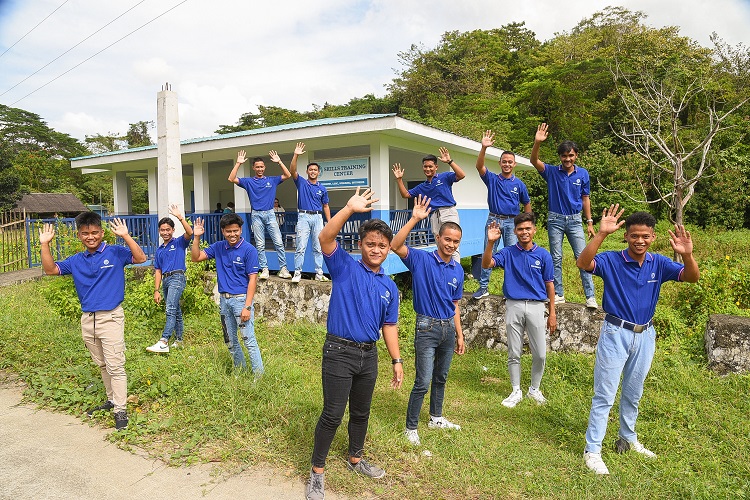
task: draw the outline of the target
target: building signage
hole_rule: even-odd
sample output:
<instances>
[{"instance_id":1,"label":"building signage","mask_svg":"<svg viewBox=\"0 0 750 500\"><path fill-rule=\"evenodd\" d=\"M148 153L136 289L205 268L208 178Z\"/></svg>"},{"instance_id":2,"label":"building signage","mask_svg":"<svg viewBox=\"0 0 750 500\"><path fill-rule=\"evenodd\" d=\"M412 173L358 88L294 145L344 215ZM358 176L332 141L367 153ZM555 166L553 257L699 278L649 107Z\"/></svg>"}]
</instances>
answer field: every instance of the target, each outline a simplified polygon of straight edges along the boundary
<instances>
[{"instance_id":1,"label":"building signage","mask_svg":"<svg viewBox=\"0 0 750 500\"><path fill-rule=\"evenodd\" d=\"M369 157L338 160L316 162L320 164L320 170L319 181L328 189L343 189L369 185Z\"/></svg>"}]
</instances>

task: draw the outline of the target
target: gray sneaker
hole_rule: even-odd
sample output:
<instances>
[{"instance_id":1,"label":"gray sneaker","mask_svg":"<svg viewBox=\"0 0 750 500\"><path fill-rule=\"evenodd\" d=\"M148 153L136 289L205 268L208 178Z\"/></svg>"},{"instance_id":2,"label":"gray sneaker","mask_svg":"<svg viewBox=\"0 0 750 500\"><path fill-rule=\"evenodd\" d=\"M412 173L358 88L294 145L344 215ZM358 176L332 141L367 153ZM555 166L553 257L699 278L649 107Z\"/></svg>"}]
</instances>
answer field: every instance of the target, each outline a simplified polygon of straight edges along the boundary
<instances>
[{"instance_id":1,"label":"gray sneaker","mask_svg":"<svg viewBox=\"0 0 750 500\"><path fill-rule=\"evenodd\" d=\"M263 280L265 280L269 278L269 272L268 268L263 268L259 274L258 275L258 279Z\"/></svg>"},{"instance_id":2,"label":"gray sneaker","mask_svg":"<svg viewBox=\"0 0 750 500\"><path fill-rule=\"evenodd\" d=\"M324 489L324 473L316 473L311 470L310 478L306 484L305 492L307 500L324 500L325 496Z\"/></svg>"},{"instance_id":3,"label":"gray sneaker","mask_svg":"<svg viewBox=\"0 0 750 500\"><path fill-rule=\"evenodd\" d=\"M284 279L288 279L292 277L292 276L289 272L286 266L285 266L280 269L278 273L278 277Z\"/></svg>"},{"instance_id":4,"label":"gray sneaker","mask_svg":"<svg viewBox=\"0 0 750 500\"><path fill-rule=\"evenodd\" d=\"M354 471L371 478L377 479L382 478L386 474L384 470L375 465L369 463L363 457L360 461L354 464L347 460L347 463L350 470Z\"/></svg>"},{"instance_id":5,"label":"gray sneaker","mask_svg":"<svg viewBox=\"0 0 750 500\"><path fill-rule=\"evenodd\" d=\"M327 277L321 272L316 272L316 274L314 280L316 281L327 282L331 280Z\"/></svg>"}]
</instances>

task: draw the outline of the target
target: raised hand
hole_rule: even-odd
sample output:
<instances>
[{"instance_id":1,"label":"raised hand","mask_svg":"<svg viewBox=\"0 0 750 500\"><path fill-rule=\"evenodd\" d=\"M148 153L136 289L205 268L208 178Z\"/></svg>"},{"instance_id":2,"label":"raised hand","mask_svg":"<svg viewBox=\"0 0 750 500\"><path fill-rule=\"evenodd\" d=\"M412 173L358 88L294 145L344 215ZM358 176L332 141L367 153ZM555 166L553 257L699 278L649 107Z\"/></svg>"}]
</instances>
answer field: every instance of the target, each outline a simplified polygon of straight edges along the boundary
<instances>
[{"instance_id":1,"label":"raised hand","mask_svg":"<svg viewBox=\"0 0 750 500\"><path fill-rule=\"evenodd\" d=\"M549 134L548 133L548 125L545 123L541 123L538 127L537 131L535 135L535 141L542 142L546 140Z\"/></svg>"},{"instance_id":2,"label":"raised hand","mask_svg":"<svg viewBox=\"0 0 750 500\"><path fill-rule=\"evenodd\" d=\"M49 223L45 223L39 230L39 240L41 244L48 244L54 238L55 234L55 229L54 224Z\"/></svg>"},{"instance_id":3,"label":"raised hand","mask_svg":"<svg viewBox=\"0 0 750 500\"><path fill-rule=\"evenodd\" d=\"M683 225L675 225L674 232L669 229L670 240L670 244L674 252L683 255L692 254L693 250L693 242L689 231L687 231Z\"/></svg>"},{"instance_id":4,"label":"raised hand","mask_svg":"<svg viewBox=\"0 0 750 500\"><path fill-rule=\"evenodd\" d=\"M489 226L487 230L488 241L493 243L501 238L502 234L500 227L495 221L492 221Z\"/></svg>"},{"instance_id":5,"label":"raised hand","mask_svg":"<svg viewBox=\"0 0 750 500\"><path fill-rule=\"evenodd\" d=\"M427 196L419 195L414 199L414 207L412 212L412 216L420 220L427 218L432 209L428 207L430 206L431 199L426 197Z\"/></svg>"},{"instance_id":6,"label":"raised hand","mask_svg":"<svg viewBox=\"0 0 750 500\"><path fill-rule=\"evenodd\" d=\"M121 218L115 218L110 221L110 227L115 235L119 237L124 237L128 235L128 229L126 224Z\"/></svg>"},{"instance_id":7,"label":"raised hand","mask_svg":"<svg viewBox=\"0 0 750 500\"><path fill-rule=\"evenodd\" d=\"M494 139L495 135L491 130L487 130L484 134L481 141L481 144L483 148L487 148L493 145L494 143Z\"/></svg>"},{"instance_id":8,"label":"raised hand","mask_svg":"<svg viewBox=\"0 0 750 500\"><path fill-rule=\"evenodd\" d=\"M618 222L619 218L624 214L624 208L620 210L619 204L615 204L603 210L602 217L599 227L599 232L608 235L613 233L622 227L625 221L623 220Z\"/></svg>"},{"instance_id":9,"label":"raised hand","mask_svg":"<svg viewBox=\"0 0 750 500\"><path fill-rule=\"evenodd\" d=\"M373 209L372 204L378 202L379 198L373 198L374 192L368 188L360 195L360 188L357 186L355 193L348 201L347 206L357 213L369 212Z\"/></svg>"},{"instance_id":10,"label":"raised hand","mask_svg":"<svg viewBox=\"0 0 750 500\"><path fill-rule=\"evenodd\" d=\"M279 156L275 150L271 150L270 152L269 150L269 155L272 161L276 163L280 163L281 161L280 157Z\"/></svg>"},{"instance_id":11,"label":"raised hand","mask_svg":"<svg viewBox=\"0 0 750 500\"><path fill-rule=\"evenodd\" d=\"M204 220L201 218L197 218L194 222L193 231L195 236L199 238L199 237L205 233Z\"/></svg>"},{"instance_id":12,"label":"raised hand","mask_svg":"<svg viewBox=\"0 0 750 500\"><path fill-rule=\"evenodd\" d=\"M400 163L395 163L393 166L392 170L396 179L400 179L403 178L404 172L404 171L401 166Z\"/></svg>"},{"instance_id":13,"label":"raised hand","mask_svg":"<svg viewBox=\"0 0 750 500\"><path fill-rule=\"evenodd\" d=\"M305 145L305 144L301 142L298 142L296 145L294 152L295 155L300 155L304 154L305 150L304 151Z\"/></svg>"},{"instance_id":14,"label":"raised hand","mask_svg":"<svg viewBox=\"0 0 750 500\"><path fill-rule=\"evenodd\" d=\"M451 158L450 154L447 148L443 147L440 147L439 150L440 156L440 160L447 163Z\"/></svg>"},{"instance_id":15,"label":"raised hand","mask_svg":"<svg viewBox=\"0 0 750 500\"><path fill-rule=\"evenodd\" d=\"M174 216L180 221L183 217L182 213L179 208L177 204L170 204L168 208L169 213Z\"/></svg>"},{"instance_id":16,"label":"raised hand","mask_svg":"<svg viewBox=\"0 0 750 500\"><path fill-rule=\"evenodd\" d=\"M244 164L247 159L245 150L241 150L238 152L237 159L237 163Z\"/></svg>"}]
</instances>

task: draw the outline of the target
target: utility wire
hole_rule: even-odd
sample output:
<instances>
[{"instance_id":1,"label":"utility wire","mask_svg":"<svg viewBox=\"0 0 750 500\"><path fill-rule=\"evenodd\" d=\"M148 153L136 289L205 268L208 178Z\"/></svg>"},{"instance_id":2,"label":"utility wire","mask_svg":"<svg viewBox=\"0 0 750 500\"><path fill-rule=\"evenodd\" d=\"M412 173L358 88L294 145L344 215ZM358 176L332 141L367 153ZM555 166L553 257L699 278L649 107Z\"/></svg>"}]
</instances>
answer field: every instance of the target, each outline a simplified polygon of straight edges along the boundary
<instances>
[{"instance_id":1,"label":"utility wire","mask_svg":"<svg viewBox=\"0 0 750 500\"><path fill-rule=\"evenodd\" d=\"M74 66L66 71L17 100L10 105L13 106L28 97L72 71L91 59L105 51L129 36L155 21L188 1L189 0L182 0L182 1L132 31L122 37Z\"/></svg>"},{"instance_id":2,"label":"utility wire","mask_svg":"<svg viewBox=\"0 0 750 500\"><path fill-rule=\"evenodd\" d=\"M85 38L34 72L5 91L0 94L0 98L44 69L83 43L95 35L138 6L147 0L142 0L136 4Z\"/></svg>"},{"instance_id":3,"label":"utility wire","mask_svg":"<svg viewBox=\"0 0 750 500\"><path fill-rule=\"evenodd\" d=\"M9 47L0 55L0 59L1 58L16 45L32 32L45 21L50 17L70 0L65 0L62 4L55 9L41 21L31 29L19 39Z\"/></svg>"}]
</instances>

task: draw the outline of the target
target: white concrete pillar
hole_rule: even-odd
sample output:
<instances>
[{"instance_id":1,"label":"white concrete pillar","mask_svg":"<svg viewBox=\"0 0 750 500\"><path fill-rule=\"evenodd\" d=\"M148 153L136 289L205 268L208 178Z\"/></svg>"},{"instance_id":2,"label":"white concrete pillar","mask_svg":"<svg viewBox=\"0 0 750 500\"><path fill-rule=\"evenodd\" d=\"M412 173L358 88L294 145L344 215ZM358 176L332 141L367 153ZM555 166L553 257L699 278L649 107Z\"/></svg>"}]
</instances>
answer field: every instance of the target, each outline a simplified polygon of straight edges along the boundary
<instances>
[{"instance_id":1,"label":"white concrete pillar","mask_svg":"<svg viewBox=\"0 0 750 500\"><path fill-rule=\"evenodd\" d=\"M212 212L213 208L210 203L210 198L208 168L208 162L197 162L193 164L193 181L194 187L193 187L195 207L195 212L200 213L205 213Z\"/></svg>"},{"instance_id":2,"label":"white concrete pillar","mask_svg":"<svg viewBox=\"0 0 750 500\"><path fill-rule=\"evenodd\" d=\"M171 90L170 84L166 84L157 95L157 135L158 157L158 218L169 216L168 208L169 204L176 204L184 214L185 210L180 142L178 107L177 94ZM181 228L180 222L175 220L176 226Z\"/></svg>"},{"instance_id":3,"label":"white concrete pillar","mask_svg":"<svg viewBox=\"0 0 750 500\"><path fill-rule=\"evenodd\" d=\"M127 215L131 212L130 197L130 184L126 172L122 171L116 171L113 176L114 215Z\"/></svg>"},{"instance_id":4,"label":"white concrete pillar","mask_svg":"<svg viewBox=\"0 0 750 500\"><path fill-rule=\"evenodd\" d=\"M247 192L237 185L232 183L233 186L235 210L236 213L250 213L251 209L251 206ZM250 164L252 160L250 159L240 166L236 177L250 177L255 175L251 168ZM236 158L232 158L232 167L234 166Z\"/></svg>"},{"instance_id":5,"label":"white concrete pillar","mask_svg":"<svg viewBox=\"0 0 750 500\"><path fill-rule=\"evenodd\" d=\"M158 213L158 178L157 167L148 167L148 186L149 208L149 213L151 214Z\"/></svg>"},{"instance_id":6,"label":"white concrete pillar","mask_svg":"<svg viewBox=\"0 0 750 500\"><path fill-rule=\"evenodd\" d=\"M381 140L377 140L370 144L370 186L376 196L380 201L373 205L373 217L379 218L389 223L390 197L390 184L391 174L390 169L389 148L387 143Z\"/></svg>"}]
</instances>

